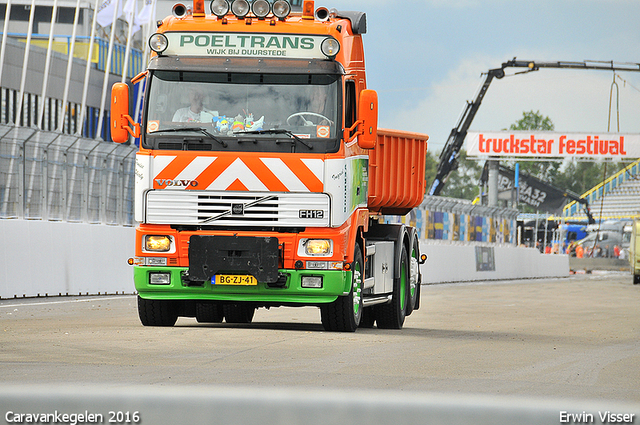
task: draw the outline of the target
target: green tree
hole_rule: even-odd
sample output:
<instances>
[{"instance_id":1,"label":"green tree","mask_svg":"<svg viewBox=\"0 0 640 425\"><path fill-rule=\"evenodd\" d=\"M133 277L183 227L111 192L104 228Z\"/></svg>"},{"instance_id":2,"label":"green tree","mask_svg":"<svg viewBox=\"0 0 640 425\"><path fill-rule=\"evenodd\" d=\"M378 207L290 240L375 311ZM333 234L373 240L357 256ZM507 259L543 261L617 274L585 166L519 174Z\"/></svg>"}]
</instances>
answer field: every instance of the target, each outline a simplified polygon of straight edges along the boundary
<instances>
[{"instance_id":1,"label":"green tree","mask_svg":"<svg viewBox=\"0 0 640 425\"><path fill-rule=\"evenodd\" d=\"M482 169L477 160L472 160L467 158L466 150L461 149L457 169L451 172L445 186L441 192L442 196L454 198L472 200L477 196L479 191L478 187Z\"/></svg>"},{"instance_id":2,"label":"green tree","mask_svg":"<svg viewBox=\"0 0 640 425\"><path fill-rule=\"evenodd\" d=\"M425 180L426 182L425 193L428 193L430 189L430 186L433 182L435 178L436 172L437 174L438 161L431 153L430 151L427 151L426 157L425 172Z\"/></svg>"},{"instance_id":3,"label":"green tree","mask_svg":"<svg viewBox=\"0 0 640 425\"><path fill-rule=\"evenodd\" d=\"M536 158L532 161L523 161L519 164L521 170L540 179L548 182L552 184L558 174L561 163L557 161L547 161L542 158ZM509 129L513 131L552 131L556 128L552 121L548 116L544 116L538 111L523 112L523 117L515 123L510 125ZM514 161L508 161L508 166L514 168Z\"/></svg>"},{"instance_id":4,"label":"green tree","mask_svg":"<svg viewBox=\"0 0 640 425\"><path fill-rule=\"evenodd\" d=\"M570 160L563 168L562 172L557 176L554 184L558 187L566 190L570 190L580 195L588 191L599 184L605 179L615 174L628 164L620 162L616 163L600 161L599 162Z\"/></svg>"},{"instance_id":5,"label":"green tree","mask_svg":"<svg viewBox=\"0 0 640 425\"><path fill-rule=\"evenodd\" d=\"M528 112L523 112L523 117L514 124L510 124L510 130L531 130L552 131L556 128L553 123L549 117L545 117L541 115L540 111L533 112L532 110Z\"/></svg>"}]
</instances>

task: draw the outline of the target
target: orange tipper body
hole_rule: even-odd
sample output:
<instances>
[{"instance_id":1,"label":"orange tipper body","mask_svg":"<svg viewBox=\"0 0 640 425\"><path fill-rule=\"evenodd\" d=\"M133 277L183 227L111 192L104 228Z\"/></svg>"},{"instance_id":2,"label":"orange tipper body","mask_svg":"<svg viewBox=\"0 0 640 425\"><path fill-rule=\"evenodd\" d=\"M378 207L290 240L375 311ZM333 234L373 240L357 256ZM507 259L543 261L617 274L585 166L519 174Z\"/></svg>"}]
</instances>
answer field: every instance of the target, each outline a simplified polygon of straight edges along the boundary
<instances>
[{"instance_id":1,"label":"orange tipper body","mask_svg":"<svg viewBox=\"0 0 640 425\"><path fill-rule=\"evenodd\" d=\"M327 330L353 331L359 326L401 327L406 316L419 307L420 255L417 233L411 226L383 224L382 214L405 214L421 203L425 189L424 176L427 135L377 129L377 95L367 88L362 36L366 29L365 13L316 9L311 0L299 5L275 1L215 0L210 4L196 0L191 8L178 4L149 40L153 52L146 75L143 118L140 125L141 145L136 159L135 178L136 257L132 259L140 318L144 325L173 325L179 316L194 317L201 322L250 323L257 307L312 305L320 307L322 323ZM126 128L129 116L116 101L127 95L114 86L112 112L114 142L139 130Z\"/></svg>"}]
</instances>

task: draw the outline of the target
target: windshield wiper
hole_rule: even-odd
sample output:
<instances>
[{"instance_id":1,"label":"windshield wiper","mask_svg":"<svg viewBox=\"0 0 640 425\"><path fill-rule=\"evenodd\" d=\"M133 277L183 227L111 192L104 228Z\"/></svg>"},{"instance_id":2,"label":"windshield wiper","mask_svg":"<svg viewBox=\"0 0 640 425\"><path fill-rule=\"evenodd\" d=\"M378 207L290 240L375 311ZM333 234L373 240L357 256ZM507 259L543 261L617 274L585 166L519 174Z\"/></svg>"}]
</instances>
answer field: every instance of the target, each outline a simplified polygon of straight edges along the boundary
<instances>
[{"instance_id":1,"label":"windshield wiper","mask_svg":"<svg viewBox=\"0 0 640 425\"><path fill-rule=\"evenodd\" d=\"M299 137L289 130L283 129L273 128L275 129L243 131L235 132L233 134L284 134L290 136L294 140L302 144L307 147L311 150L313 149L313 145Z\"/></svg>"},{"instance_id":2,"label":"windshield wiper","mask_svg":"<svg viewBox=\"0 0 640 425\"><path fill-rule=\"evenodd\" d=\"M201 127L179 127L175 128L165 129L155 131L149 134L175 132L185 131L190 132L198 132L204 134L224 147L228 147L228 144L211 133L205 128Z\"/></svg>"}]
</instances>

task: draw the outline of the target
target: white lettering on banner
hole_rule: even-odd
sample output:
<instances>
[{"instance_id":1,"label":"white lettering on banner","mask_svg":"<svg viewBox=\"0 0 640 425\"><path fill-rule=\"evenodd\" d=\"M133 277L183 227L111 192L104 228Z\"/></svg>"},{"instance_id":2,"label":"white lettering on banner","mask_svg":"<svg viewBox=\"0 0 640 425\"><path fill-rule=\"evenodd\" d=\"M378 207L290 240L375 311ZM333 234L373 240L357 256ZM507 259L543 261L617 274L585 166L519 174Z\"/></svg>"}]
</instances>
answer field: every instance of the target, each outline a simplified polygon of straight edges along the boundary
<instances>
[{"instance_id":1,"label":"white lettering on banner","mask_svg":"<svg viewBox=\"0 0 640 425\"><path fill-rule=\"evenodd\" d=\"M168 47L162 54L167 55L189 56L260 57L283 57L299 59L326 59L320 48L322 41L328 37L326 36L283 34L211 33L194 32L184 33L176 33L168 32L163 34L168 38Z\"/></svg>"},{"instance_id":2,"label":"white lettering on banner","mask_svg":"<svg viewBox=\"0 0 640 425\"><path fill-rule=\"evenodd\" d=\"M527 132L517 131L513 132L469 132L467 136L467 153L471 156L500 156L523 157L581 157L604 158L636 158L640 156L640 134L594 133Z\"/></svg>"}]
</instances>

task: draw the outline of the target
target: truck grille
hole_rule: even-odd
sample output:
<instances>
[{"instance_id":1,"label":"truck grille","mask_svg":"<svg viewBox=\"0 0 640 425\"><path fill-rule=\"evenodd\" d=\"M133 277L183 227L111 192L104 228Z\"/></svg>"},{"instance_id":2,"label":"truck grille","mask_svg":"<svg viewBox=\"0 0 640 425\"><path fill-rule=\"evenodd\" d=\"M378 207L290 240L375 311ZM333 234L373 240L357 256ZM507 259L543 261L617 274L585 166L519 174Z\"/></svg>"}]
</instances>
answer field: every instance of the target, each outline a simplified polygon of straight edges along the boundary
<instances>
[{"instance_id":1,"label":"truck grille","mask_svg":"<svg viewBox=\"0 0 640 425\"><path fill-rule=\"evenodd\" d=\"M296 227L301 226L326 227L330 225L329 214L330 197L323 193L266 193L244 192L215 192L164 190L152 190L146 193L146 223L157 224L224 226L269 226Z\"/></svg>"}]
</instances>

